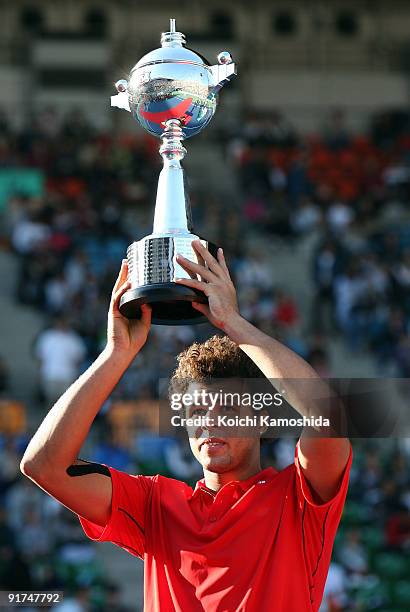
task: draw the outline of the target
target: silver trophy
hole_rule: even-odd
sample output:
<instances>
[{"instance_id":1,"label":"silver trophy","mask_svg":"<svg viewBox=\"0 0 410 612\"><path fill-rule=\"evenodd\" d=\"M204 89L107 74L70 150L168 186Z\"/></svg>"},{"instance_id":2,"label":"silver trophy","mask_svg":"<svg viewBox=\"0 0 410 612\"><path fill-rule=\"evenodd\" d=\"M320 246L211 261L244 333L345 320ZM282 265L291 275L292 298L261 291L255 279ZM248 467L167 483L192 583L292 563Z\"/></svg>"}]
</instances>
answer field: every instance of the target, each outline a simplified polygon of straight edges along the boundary
<instances>
[{"instance_id":1,"label":"silver trophy","mask_svg":"<svg viewBox=\"0 0 410 612\"><path fill-rule=\"evenodd\" d=\"M160 47L147 54L134 66L127 80L121 80L116 83L117 95L111 97L111 105L129 111L145 130L161 139L159 152L163 159L163 167L159 177L152 234L132 243L127 250L130 288L122 297L120 303L120 312L128 318L139 318L141 304L148 303L152 306L152 321L157 324L174 325L201 323L207 319L192 307L192 302L207 302L206 296L201 292L176 283L175 278L190 277L176 261L176 254L180 253L189 259L197 260L191 242L198 237L211 253L216 254L216 247L193 232L190 204L181 163L186 153L182 141L200 132L211 120L216 110L219 90L236 74L230 53L224 51L218 55L218 64L212 66L200 55L185 47L185 36L180 32L175 31L175 19L170 19L170 31L162 34Z\"/></svg>"}]
</instances>

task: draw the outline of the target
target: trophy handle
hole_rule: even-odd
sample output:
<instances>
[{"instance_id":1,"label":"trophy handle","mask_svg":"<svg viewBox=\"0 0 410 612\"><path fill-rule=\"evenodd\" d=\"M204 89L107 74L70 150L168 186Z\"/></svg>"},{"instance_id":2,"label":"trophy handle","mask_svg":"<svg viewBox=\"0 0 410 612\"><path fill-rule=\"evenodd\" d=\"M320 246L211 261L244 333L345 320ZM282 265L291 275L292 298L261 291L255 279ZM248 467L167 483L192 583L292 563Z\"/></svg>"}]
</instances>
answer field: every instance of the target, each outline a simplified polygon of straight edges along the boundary
<instances>
[{"instance_id":1,"label":"trophy handle","mask_svg":"<svg viewBox=\"0 0 410 612\"><path fill-rule=\"evenodd\" d=\"M118 94L114 96L111 96L111 106L123 109L131 112L130 106L129 105L128 84L127 80L121 79L114 84L118 92Z\"/></svg>"},{"instance_id":2,"label":"trophy handle","mask_svg":"<svg viewBox=\"0 0 410 612\"><path fill-rule=\"evenodd\" d=\"M235 63L233 63L232 57L230 53L226 51L221 52L217 55L218 65L209 66L209 69L213 76L214 82L213 93L217 94L220 90L225 85L237 75Z\"/></svg>"}]
</instances>

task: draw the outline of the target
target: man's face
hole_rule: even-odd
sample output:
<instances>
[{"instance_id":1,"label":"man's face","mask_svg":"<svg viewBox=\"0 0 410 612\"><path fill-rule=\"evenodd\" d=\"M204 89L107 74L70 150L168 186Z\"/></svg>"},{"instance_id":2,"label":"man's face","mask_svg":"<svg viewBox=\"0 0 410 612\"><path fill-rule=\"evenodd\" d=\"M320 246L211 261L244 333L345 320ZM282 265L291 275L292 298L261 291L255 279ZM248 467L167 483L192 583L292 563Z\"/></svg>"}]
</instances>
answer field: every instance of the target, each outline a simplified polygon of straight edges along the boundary
<instances>
[{"instance_id":1,"label":"man's face","mask_svg":"<svg viewBox=\"0 0 410 612\"><path fill-rule=\"evenodd\" d=\"M221 402L216 400L220 396L221 386L217 384L213 384L204 386L199 383L190 383L187 393L194 398L196 392L201 401L185 408L186 418L202 417L208 421L206 426L192 426L187 428L191 450L196 458L205 470L217 473L223 473L233 471L248 463L260 454L259 428L241 426L235 427L223 425L218 417L223 415L228 419L247 416L254 417L256 412L249 406L244 406L234 399ZM223 381L222 391L224 394L237 393L243 388L238 380L232 378L232 382Z\"/></svg>"}]
</instances>

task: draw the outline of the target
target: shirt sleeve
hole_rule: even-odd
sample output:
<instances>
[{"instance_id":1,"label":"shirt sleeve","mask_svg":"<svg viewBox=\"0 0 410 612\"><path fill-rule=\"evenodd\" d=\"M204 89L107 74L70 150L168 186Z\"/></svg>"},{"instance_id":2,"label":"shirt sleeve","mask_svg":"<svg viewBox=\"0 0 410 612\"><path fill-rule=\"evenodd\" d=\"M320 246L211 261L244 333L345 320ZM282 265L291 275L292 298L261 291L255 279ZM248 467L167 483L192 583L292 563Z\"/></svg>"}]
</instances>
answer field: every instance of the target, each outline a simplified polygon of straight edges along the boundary
<instances>
[{"instance_id":1,"label":"shirt sleeve","mask_svg":"<svg viewBox=\"0 0 410 612\"><path fill-rule=\"evenodd\" d=\"M156 481L156 476L134 476L107 466L112 480L112 492L111 513L107 524L103 527L78 515L80 522L85 534L92 540L101 542L106 541L114 543L133 555L142 558L145 550L145 517L147 504Z\"/></svg>"},{"instance_id":2,"label":"shirt sleeve","mask_svg":"<svg viewBox=\"0 0 410 612\"><path fill-rule=\"evenodd\" d=\"M348 460L343 473L338 490L332 499L323 503L317 503L313 498L309 484L300 466L298 456L299 442L296 447L295 457L296 477L296 490L298 503L301 513L302 544L309 580L312 603L321 599L330 563L334 540L342 514L348 488L349 477L352 460L352 450L351 446Z\"/></svg>"}]
</instances>

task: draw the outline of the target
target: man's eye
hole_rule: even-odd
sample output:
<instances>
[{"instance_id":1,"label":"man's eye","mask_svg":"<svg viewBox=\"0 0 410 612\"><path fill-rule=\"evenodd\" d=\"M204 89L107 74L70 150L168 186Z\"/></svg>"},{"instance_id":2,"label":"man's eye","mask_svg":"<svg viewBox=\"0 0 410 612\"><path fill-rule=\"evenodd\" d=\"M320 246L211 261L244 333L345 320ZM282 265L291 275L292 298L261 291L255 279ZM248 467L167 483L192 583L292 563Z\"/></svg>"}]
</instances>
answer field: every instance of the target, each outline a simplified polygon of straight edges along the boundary
<instances>
[{"instance_id":1,"label":"man's eye","mask_svg":"<svg viewBox=\"0 0 410 612\"><path fill-rule=\"evenodd\" d=\"M191 416L203 414L206 414L206 409L202 408L197 408L192 411Z\"/></svg>"},{"instance_id":2,"label":"man's eye","mask_svg":"<svg viewBox=\"0 0 410 612\"><path fill-rule=\"evenodd\" d=\"M223 412L228 412L232 413L237 411L237 407L232 405L227 405L223 406Z\"/></svg>"}]
</instances>

